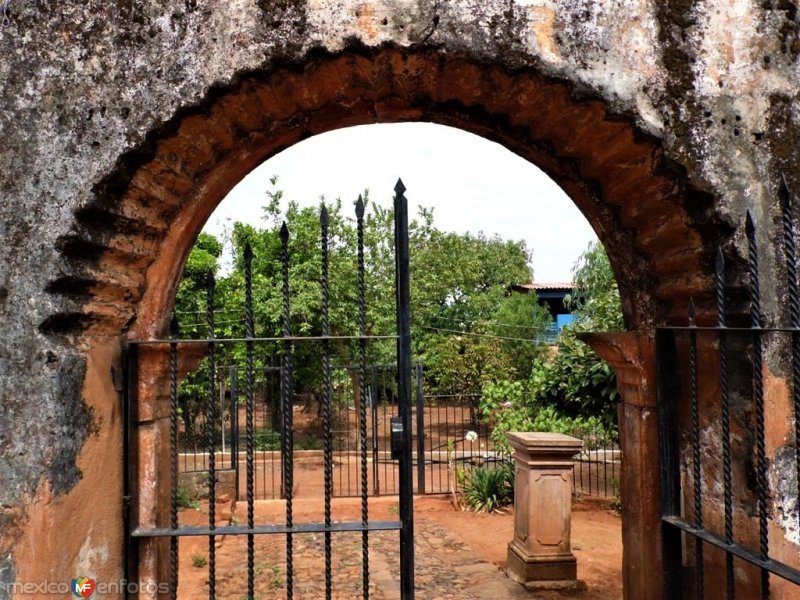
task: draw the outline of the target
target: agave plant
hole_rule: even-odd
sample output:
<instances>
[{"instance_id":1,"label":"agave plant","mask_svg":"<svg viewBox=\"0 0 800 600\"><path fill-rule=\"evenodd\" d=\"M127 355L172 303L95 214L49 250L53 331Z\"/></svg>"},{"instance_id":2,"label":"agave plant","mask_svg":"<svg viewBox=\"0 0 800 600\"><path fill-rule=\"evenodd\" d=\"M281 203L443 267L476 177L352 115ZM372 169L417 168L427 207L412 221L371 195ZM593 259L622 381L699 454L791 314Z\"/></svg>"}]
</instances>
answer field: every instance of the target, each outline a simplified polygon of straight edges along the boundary
<instances>
[{"instance_id":1,"label":"agave plant","mask_svg":"<svg viewBox=\"0 0 800 600\"><path fill-rule=\"evenodd\" d=\"M491 512L510 503L513 498L513 480L509 476L509 470L505 468L491 468L479 467L469 471L465 478L464 485L464 500L468 508L476 512Z\"/></svg>"}]
</instances>

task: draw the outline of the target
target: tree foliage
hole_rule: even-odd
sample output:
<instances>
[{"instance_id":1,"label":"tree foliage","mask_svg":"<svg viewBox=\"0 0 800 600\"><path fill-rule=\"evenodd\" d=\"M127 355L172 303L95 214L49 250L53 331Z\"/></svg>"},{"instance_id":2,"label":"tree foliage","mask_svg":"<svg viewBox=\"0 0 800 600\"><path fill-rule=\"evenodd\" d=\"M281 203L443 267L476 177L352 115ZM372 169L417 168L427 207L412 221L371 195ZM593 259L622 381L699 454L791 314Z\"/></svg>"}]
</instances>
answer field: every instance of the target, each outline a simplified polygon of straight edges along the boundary
<instances>
[{"instance_id":1,"label":"tree foliage","mask_svg":"<svg viewBox=\"0 0 800 600\"><path fill-rule=\"evenodd\" d=\"M498 382L485 385L482 392L481 406L483 417L493 425L493 440L497 446L506 448L505 433L509 431L552 431L568 433L586 429L610 429L616 420L616 406L618 399L615 376L610 367L575 335L582 331L617 331L624 328L618 289L605 251L597 241L590 245L577 261L573 271L576 291L568 301L577 316L577 321L563 329L558 339L558 351L551 355L541 355L534 359L527 387L518 382Z\"/></svg>"},{"instance_id":2,"label":"tree foliage","mask_svg":"<svg viewBox=\"0 0 800 600\"><path fill-rule=\"evenodd\" d=\"M523 241L514 242L479 234L445 232L435 226L433 210L423 209L409 225L411 263L412 334L414 359L425 363L427 390L432 394L454 394L478 396L484 383L505 379L522 380L528 377L534 362L542 352L540 332L549 325L550 317L532 295L511 294L510 285L531 280L530 254ZM255 336L276 338L283 334L280 226L285 222L289 230L291 329L293 335L313 336L321 334L321 255L319 209L285 201L273 178L263 211L263 227L234 222L227 240L220 241L207 234L201 234L186 263L175 304L184 337L205 334L206 273L216 273L215 322L216 337L243 337L245 320L244 247L249 244L252 249ZM393 210L372 202L366 193L364 239L367 319L366 325L368 336L395 334L395 279ZM329 247L330 328L334 336L358 335L356 228L353 207L338 201L328 203ZM293 348L295 394L314 393L320 389L320 344L298 342ZM369 343L369 361L374 364L394 364L394 341ZM224 344L218 348L218 364L244 364L244 344ZM335 342L333 364L351 364L357 362L357 344L342 340ZM278 342L259 347L256 368L266 367L280 356L282 346ZM233 257L228 272L220 270L223 241L230 244ZM187 382L181 391L189 393L192 388Z\"/></svg>"}]
</instances>

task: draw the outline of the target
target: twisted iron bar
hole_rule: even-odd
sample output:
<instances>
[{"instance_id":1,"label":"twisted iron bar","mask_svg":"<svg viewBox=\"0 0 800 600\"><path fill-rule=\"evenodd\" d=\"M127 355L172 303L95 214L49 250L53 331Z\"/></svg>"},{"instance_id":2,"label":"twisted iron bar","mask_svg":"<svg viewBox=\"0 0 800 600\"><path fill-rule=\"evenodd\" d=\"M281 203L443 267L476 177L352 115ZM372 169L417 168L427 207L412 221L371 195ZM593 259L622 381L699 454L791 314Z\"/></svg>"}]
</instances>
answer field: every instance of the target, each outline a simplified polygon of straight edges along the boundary
<instances>
[{"instance_id":1,"label":"twisted iron bar","mask_svg":"<svg viewBox=\"0 0 800 600\"><path fill-rule=\"evenodd\" d=\"M209 530L213 531L216 527L216 515L215 511L216 501L216 472L215 449L215 426L217 418L215 396L216 389L215 378L215 342L211 340L208 344L208 400L206 420L206 431L209 456L208 461L209 474L208 497ZM215 280L213 274L210 270L207 274L207 307L206 316L209 339L213 340L215 333L214 313L215 301ZM216 572L215 536L212 532L208 537L209 593L209 599L214 600L216 593Z\"/></svg>"},{"instance_id":2,"label":"twisted iron bar","mask_svg":"<svg viewBox=\"0 0 800 600\"><path fill-rule=\"evenodd\" d=\"M782 214L783 242L783 250L787 273L787 284L789 300L790 326L795 330L800 329L800 287L798 283L798 271L794 221L794 212L791 197L785 178L782 177L779 192ZM795 431L795 450L797 497L800 505L800 333L793 331L791 336L792 346L792 394L794 411ZM798 526L800 526L800 506L797 506L798 516Z\"/></svg>"},{"instance_id":3,"label":"twisted iron bar","mask_svg":"<svg viewBox=\"0 0 800 600\"><path fill-rule=\"evenodd\" d=\"M292 383L291 368L291 341L287 339L283 343L282 394L282 417L283 438L282 457L284 473L284 493L286 500L286 524L290 529L293 525L293 465L292 461L293 447ZM283 303L282 318L283 335L287 338L291 336L289 270L289 252L288 247L289 231L285 221L280 229L281 247L282 279L282 299ZM287 600L293 600L293 533L286 533L286 580Z\"/></svg>"},{"instance_id":4,"label":"twisted iron bar","mask_svg":"<svg viewBox=\"0 0 800 600\"><path fill-rule=\"evenodd\" d=\"M332 457L331 389L332 391L330 353L329 294L329 266L328 262L329 245L328 241L329 217L327 209L323 203L320 212L321 240L321 315L322 341L323 413L324 465L324 518L326 529L324 536L325 580L326 599L330 600L332 596L332 570L331 559L332 549L331 545L332 539L330 528L331 520L331 499L333 488Z\"/></svg>"},{"instance_id":5,"label":"twisted iron bar","mask_svg":"<svg viewBox=\"0 0 800 600\"><path fill-rule=\"evenodd\" d=\"M251 530L254 526L254 392L255 384L253 346L254 328L252 286L252 249L249 243L245 245L244 254L245 316L246 354L246 482L247 504L247 525ZM255 596L254 585L254 536L251 532L247 537L247 594L248 600L254 600Z\"/></svg>"},{"instance_id":6,"label":"twisted iron bar","mask_svg":"<svg viewBox=\"0 0 800 600\"><path fill-rule=\"evenodd\" d=\"M367 429L366 406L367 402L366 385L367 356L366 351L366 319L364 240L364 202L360 194L356 205L357 227L357 272L359 333L362 337L359 341L359 363L358 382L360 403L359 426L361 465L361 512L362 526L366 527L368 522L368 474L366 454L367 450ZM366 529L362 533L362 594L364 600L369 600L369 537Z\"/></svg>"},{"instance_id":7,"label":"twisted iron bar","mask_svg":"<svg viewBox=\"0 0 800 600\"><path fill-rule=\"evenodd\" d=\"M694 522L697 529L703 529L702 484L701 458L699 432L700 428L698 401L697 343L697 333L695 329L691 329L689 333L690 344L689 349L691 414L692 440L693 480L694 488ZM704 597L704 567L703 544L701 537L695 537L695 556L696 562L695 577L696 597L700 600ZM694 303L690 298L688 309L689 323L691 328L696 327L696 311Z\"/></svg>"},{"instance_id":8,"label":"twisted iron bar","mask_svg":"<svg viewBox=\"0 0 800 600\"><path fill-rule=\"evenodd\" d=\"M173 530L178 528L177 506L178 498L178 466L177 462L178 444L178 361L177 340L179 331L177 318L173 315L170 325L170 338L173 340L170 345L169 369L170 375L170 462L171 484L170 519L170 526ZM177 596L178 576L178 538L174 536L170 538L170 600L176 600Z\"/></svg>"},{"instance_id":9,"label":"twisted iron bar","mask_svg":"<svg viewBox=\"0 0 800 600\"><path fill-rule=\"evenodd\" d=\"M715 290L717 310L717 324L720 329L719 338L719 357L721 405L723 466L724 504L724 526L726 543L732 544L733 540L733 520L731 454L731 443L728 367L727 354L727 336L724 330L726 326L725 311L725 296L724 281L725 261L721 249L718 247L715 269ZM726 552L726 566L727 596L728 600L735 598L733 556L730 552Z\"/></svg>"},{"instance_id":10,"label":"twisted iron bar","mask_svg":"<svg viewBox=\"0 0 800 600\"><path fill-rule=\"evenodd\" d=\"M762 311L758 267L758 253L755 228L751 213L748 211L746 217L746 234L748 242L748 260L751 325L754 329L753 350L753 388L756 416L756 488L759 519L759 552L762 560L768 560L769 552L767 497L768 492L765 439L764 388L762 365L762 334L757 330L764 326L764 316ZM761 568L761 589L762 599L769 599L769 571Z\"/></svg>"}]
</instances>

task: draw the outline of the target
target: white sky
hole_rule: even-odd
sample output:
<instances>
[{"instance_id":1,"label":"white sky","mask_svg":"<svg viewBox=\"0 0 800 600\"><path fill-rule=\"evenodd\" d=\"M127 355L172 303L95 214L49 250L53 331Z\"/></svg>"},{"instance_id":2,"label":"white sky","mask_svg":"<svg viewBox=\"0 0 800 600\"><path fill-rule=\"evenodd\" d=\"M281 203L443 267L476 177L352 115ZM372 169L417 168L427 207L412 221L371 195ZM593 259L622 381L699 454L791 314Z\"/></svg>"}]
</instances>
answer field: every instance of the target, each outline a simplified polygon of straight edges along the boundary
<instances>
[{"instance_id":1,"label":"white sky","mask_svg":"<svg viewBox=\"0 0 800 600\"><path fill-rule=\"evenodd\" d=\"M434 207L435 226L446 231L498 234L504 239L525 240L533 255L532 264L537 282L570 281L572 265L595 235L586 220L559 187L535 166L496 143L458 129L425 123L405 123L350 127L315 136L285 150L256 168L231 191L210 218L204 230L217 235L235 220L259 225L270 177L277 174L285 200L295 200L301 205L318 205L322 194L331 201L340 196L345 207L368 187L373 202L390 206L397 177L402 177L413 216L417 206Z\"/></svg>"}]
</instances>

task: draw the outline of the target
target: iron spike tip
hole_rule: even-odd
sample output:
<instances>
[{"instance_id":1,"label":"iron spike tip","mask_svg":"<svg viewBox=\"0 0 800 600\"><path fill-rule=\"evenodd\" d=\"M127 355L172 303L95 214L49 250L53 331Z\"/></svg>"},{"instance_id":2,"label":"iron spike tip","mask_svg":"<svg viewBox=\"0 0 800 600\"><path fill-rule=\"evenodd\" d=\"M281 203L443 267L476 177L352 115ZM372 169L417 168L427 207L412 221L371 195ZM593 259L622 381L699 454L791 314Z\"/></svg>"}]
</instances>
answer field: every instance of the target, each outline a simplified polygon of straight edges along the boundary
<instances>
[{"instance_id":1,"label":"iron spike tip","mask_svg":"<svg viewBox=\"0 0 800 600\"><path fill-rule=\"evenodd\" d=\"M786 179L784 174L781 174L778 193L779 198L781 205L784 210L789 207L791 196Z\"/></svg>"},{"instance_id":2,"label":"iron spike tip","mask_svg":"<svg viewBox=\"0 0 800 600\"><path fill-rule=\"evenodd\" d=\"M253 254L252 247L249 241L245 243L244 252L244 259L248 262L252 260Z\"/></svg>"},{"instance_id":3,"label":"iron spike tip","mask_svg":"<svg viewBox=\"0 0 800 600\"><path fill-rule=\"evenodd\" d=\"M715 265L717 273L721 273L724 270L725 260L721 247L718 247L717 249Z\"/></svg>"},{"instance_id":4,"label":"iron spike tip","mask_svg":"<svg viewBox=\"0 0 800 600\"><path fill-rule=\"evenodd\" d=\"M329 224L329 213L327 207L324 203L321 203L320 208L320 223L327 227Z\"/></svg>"},{"instance_id":5,"label":"iron spike tip","mask_svg":"<svg viewBox=\"0 0 800 600\"><path fill-rule=\"evenodd\" d=\"M755 229L754 220L751 211L748 209L746 212L745 226L746 234L749 239L753 239L755 233Z\"/></svg>"},{"instance_id":6,"label":"iron spike tip","mask_svg":"<svg viewBox=\"0 0 800 600\"><path fill-rule=\"evenodd\" d=\"M397 194L402 195L406 190L407 189L401 179L402 178L398 178L398 180L396 184L394 189Z\"/></svg>"},{"instance_id":7,"label":"iron spike tip","mask_svg":"<svg viewBox=\"0 0 800 600\"><path fill-rule=\"evenodd\" d=\"M288 241L289 235L289 230L287 225L285 221L282 224L280 231L280 237L283 242L284 242Z\"/></svg>"},{"instance_id":8,"label":"iron spike tip","mask_svg":"<svg viewBox=\"0 0 800 600\"><path fill-rule=\"evenodd\" d=\"M361 194L359 194L355 207L356 215L359 219L363 218L365 209L364 202Z\"/></svg>"},{"instance_id":9,"label":"iron spike tip","mask_svg":"<svg viewBox=\"0 0 800 600\"><path fill-rule=\"evenodd\" d=\"M206 279L207 287L212 290L215 286L215 277L213 271L209 269L206 274Z\"/></svg>"},{"instance_id":10,"label":"iron spike tip","mask_svg":"<svg viewBox=\"0 0 800 600\"><path fill-rule=\"evenodd\" d=\"M179 325L177 315L173 313L170 323L169 330L170 336L173 340L179 337Z\"/></svg>"},{"instance_id":11,"label":"iron spike tip","mask_svg":"<svg viewBox=\"0 0 800 600\"><path fill-rule=\"evenodd\" d=\"M689 322L690 326L694 326L696 318L696 310L694 300L690 297L688 304L688 312Z\"/></svg>"}]
</instances>

